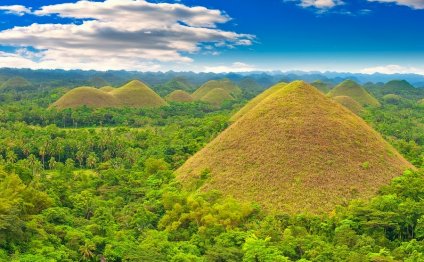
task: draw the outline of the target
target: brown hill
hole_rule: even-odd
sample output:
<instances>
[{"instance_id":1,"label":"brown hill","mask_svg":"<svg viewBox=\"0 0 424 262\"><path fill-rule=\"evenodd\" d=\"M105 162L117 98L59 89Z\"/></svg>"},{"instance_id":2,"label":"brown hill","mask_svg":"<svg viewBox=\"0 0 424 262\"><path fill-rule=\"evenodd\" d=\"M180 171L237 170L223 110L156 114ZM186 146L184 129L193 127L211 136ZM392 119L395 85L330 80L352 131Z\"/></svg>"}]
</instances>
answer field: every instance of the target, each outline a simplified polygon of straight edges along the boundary
<instances>
[{"instance_id":1,"label":"brown hill","mask_svg":"<svg viewBox=\"0 0 424 262\"><path fill-rule=\"evenodd\" d=\"M145 84L138 80L133 80L121 87L114 90L109 93L117 98L120 102L120 106L129 107L139 107L143 108L148 107L158 107L166 105L165 99L163 99Z\"/></svg>"},{"instance_id":2,"label":"brown hill","mask_svg":"<svg viewBox=\"0 0 424 262\"><path fill-rule=\"evenodd\" d=\"M200 101L208 103L216 107L220 107L224 101L233 100L234 100L234 97L226 90L222 88L214 88L201 98Z\"/></svg>"},{"instance_id":3,"label":"brown hill","mask_svg":"<svg viewBox=\"0 0 424 262\"><path fill-rule=\"evenodd\" d=\"M99 89L105 92L109 92L115 90L115 88L111 86L104 86L100 88Z\"/></svg>"},{"instance_id":4,"label":"brown hill","mask_svg":"<svg viewBox=\"0 0 424 262\"><path fill-rule=\"evenodd\" d=\"M230 121L234 122L256 106L266 98L272 94L278 91L282 88L287 85L287 83L281 82L269 88L251 100L242 108L236 113L231 117Z\"/></svg>"},{"instance_id":5,"label":"brown hill","mask_svg":"<svg viewBox=\"0 0 424 262\"><path fill-rule=\"evenodd\" d=\"M238 97L240 96L242 92L240 88L238 86L228 79L223 79L221 80L212 80L207 82L197 89L192 95L192 97L196 100L200 100L207 94L211 91L216 88L221 88L227 91L230 95L234 97Z\"/></svg>"},{"instance_id":6,"label":"brown hill","mask_svg":"<svg viewBox=\"0 0 424 262\"><path fill-rule=\"evenodd\" d=\"M106 87L99 89L91 87L82 87L76 88L68 92L51 106L59 109L74 108L82 106L86 106L95 108L106 107L126 107L145 108L158 107L166 105L165 99L164 100L145 84L137 80L134 80L119 88Z\"/></svg>"},{"instance_id":7,"label":"brown hill","mask_svg":"<svg viewBox=\"0 0 424 262\"><path fill-rule=\"evenodd\" d=\"M113 96L101 90L97 89L93 87L79 87L69 91L58 100L51 106L59 109L72 108L76 108L82 106L97 108L110 107L115 107L119 105L119 101Z\"/></svg>"},{"instance_id":8,"label":"brown hill","mask_svg":"<svg viewBox=\"0 0 424 262\"><path fill-rule=\"evenodd\" d=\"M186 91L180 90L176 90L172 92L166 97L167 102L168 101L179 102L192 102L193 100L192 96L188 93Z\"/></svg>"},{"instance_id":9,"label":"brown hill","mask_svg":"<svg viewBox=\"0 0 424 262\"><path fill-rule=\"evenodd\" d=\"M360 115L363 111L364 109L362 105L361 105L356 101L355 100L348 96L335 96L337 97L333 97L333 100L342 105L350 110L354 113L358 115Z\"/></svg>"},{"instance_id":10,"label":"brown hill","mask_svg":"<svg viewBox=\"0 0 424 262\"><path fill-rule=\"evenodd\" d=\"M406 160L375 131L360 118L342 106L321 94L317 89L302 81L295 81L268 97L234 123L177 170L177 177L189 190L198 187L200 191L219 190L226 195L230 195L242 201L255 201L271 211L295 213L302 212L318 213L331 211L338 205L355 198L367 198L375 194L380 186L387 184L392 178L401 174L403 170L412 167Z\"/></svg>"},{"instance_id":11,"label":"brown hill","mask_svg":"<svg viewBox=\"0 0 424 262\"><path fill-rule=\"evenodd\" d=\"M332 97L341 96L349 96L363 106L380 106L380 103L362 87L357 83L355 81L349 80L345 80L334 88L328 93L328 96Z\"/></svg>"}]
</instances>

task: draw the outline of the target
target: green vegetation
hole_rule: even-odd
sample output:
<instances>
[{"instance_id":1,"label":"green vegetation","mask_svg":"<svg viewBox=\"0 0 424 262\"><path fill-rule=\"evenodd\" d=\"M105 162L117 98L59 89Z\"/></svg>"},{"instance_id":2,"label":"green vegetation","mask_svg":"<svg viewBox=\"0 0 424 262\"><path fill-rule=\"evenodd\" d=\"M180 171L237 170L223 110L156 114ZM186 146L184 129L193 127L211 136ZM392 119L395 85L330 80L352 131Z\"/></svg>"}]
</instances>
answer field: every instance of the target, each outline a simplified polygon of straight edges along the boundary
<instances>
[{"instance_id":1,"label":"green vegetation","mask_svg":"<svg viewBox=\"0 0 424 262\"><path fill-rule=\"evenodd\" d=\"M107 82L107 81L100 77L96 76L97 77L91 77L93 78L89 79L89 85L95 87L99 88L102 87L108 86L111 84Z\"/></svg>"},{"instance_id":2,"label":"green vegetation","mask_svg":"<svg viewBox=\"0 0 424 262\"><path fill-rule=\"evenodd\" d=\"M96 108L109 107L126 107L145 108L158 107L166 105L165 101L145 84L137 80L134 80L121 87L115 89L108 87L98 89L91 87L81 87L73 89L60 98L59 100L52 104L52 107L59 109L74 108L84 106Z\"/></svg>"},{"instance_id":3,"label":"green vegetation","mask_svg":"<svg viewBox=\"0 0 424 262\"><path fill-rule=\"evenodd\" d=\"M338 85L334 88L328 93L328 96L332 97L341 96L349 96L363 106L380 106L380 103L365 90L365 89L355 82L351 80L346 80Z\"/></svg>"},{"instance_id":4,"label":"green vegetation","mask_svg":"<svg viewBox=\"0 0 424 262\"><path fill-rule=\"evenodd\" d=\"M379 85L371 84L368 86L368 90L373 93L376 97L382 97L389 94L395 94L407 99L416 100L424 98L424 88L416 88L408 82L404 80L392 80L381 86Z\"/></svg>"},{"instance_id":5,"label":"green vegetation","mask_svg":"<svg viewBox=\"0 0 424 262\"><path fill-rule=\"evenodd\" d=\"M388 94L384 96L383 95L382 100L386 103L396 104L401 103L403 98L401 96L393 94Z\"/></svg>"},{"instance_id":6,"label":"green vegetation","mask_svg":"<svg viewBox=\"0 0 424 262\"><path fill-rule=\"evenodd\" d=\"M384 164L385 157L391 150L393 159L399 159L396 153L356 116L320 94L310 86L283 88L258 104L226 130L231 113L244 105L244 100L255 92L243 92L243 98L237 97L219 108L197 101L189 103L171 103L167 106L154 108L100 108L80 107L61 110L47 109L49 105L67 92L68 88L54 88L44 85L41 89L5 90L0 91L0 261L256 261L424 261L424 107L406 97L396 104L383 102L381 107L366 107L362 116L408 160L421 170L408 171L392 180L388 186L373 185L373 198L348 201L360 196L362 188L353 186L344 189L347 197L340 199L340 205L321 215L287 213L281 210L271 210L260 202L240 201L237 195L230 197L226 191L186 191L186 184L175 178L175 171L209 142L237 127L250 128L253 137L227 147L246 152L250 150L252 159L228 151L223 153L240 159L247 170L260 169L262 176L278 173L264 172L280 164L280 157L292 161L288 167L298 168L290 188L310 184L332 193L335 189L324 186L342 184L349 179L363 186L363 173L375 178L383 171L389 172L392 164ZM203 169L195 185L198 189L210 186L215 178L213 169ZM281 134L296 148L281 152L275 150ZM252 186L241 188L246 191L259 186L258 195L267 194L267 180L263 179ZM317 170L324 166L331 172L305 180L307 170ZM345 165L335 156L333 162L317 156L338 154L355 164ZM57 81L67 87L83 81L74 76ZM308 190L290 190L300 205ZM174 91L163 88L150 79L149 83L163 96ZM248 181L242 174L231 174L226 179L229 184L240 177ZM270 127L268 141L258 134ZM254 164L262 158L271 166ZM377 151L382 142L387 148L386 152ZM279 198L279 188L272 193L272 198ZM265 149L255 156L256 145ZM357 146L358 151L341 151ZM354 175L345 169L358 170ZM339 181L331 181L338 174ZM308 153L317 158L308 159Z\"/></svg>"},{"instance_id":7,"label":"green vegetation","mask_svg":"<svg viewBox=\"0 0 424 262\"><path fill-rule=\"evenodd\" d=\"M349 109L349 110L358 115L362 115L360 114L363 113L364 109L363 106L349 96L338 96L331 98L334 100L338 103Z\"/></svg>"},{"instance_id":8,"label":"green vegetation","mask_svg":"<svg viewBox=\"0 0 424 262\"><path fill-rule=\"evenodd\" d=\"M192 102L193 100L192 96L188 93L186 91L180 90L176 90L172 92L166 97L167 102L168 101L177 102Z\"/></svg>"},{"instance_id":9,"label":"green vegetation","mask_svg":"<svg viewBox=\"0 0 424 262\"><path fill-rule=\"evenodd\" d=\"M200 187L202 191L218 190L241 201L255 201L270 211L284 211L289 213L304 212L322 213L331 211L338 204L357 198L368 198L375 194L377 189L412 166L360 118L323 95L318 90L302 81L294 81L266 98L237 121L177 170L178 178L188 187ZM209 178L204 181L199 181L205 169L210 173ZM367 169L362 166L363 162L369 162Z\"/></svg>"},{"instance_id":10,"label":"green vegetation","mask_svg":"<svg viewBox=\"0 0 424 262\"><path fill-rule=\"evenodd\" d=\"M24 78L20 77L12 77L2 84L0 89L5 90L13 90L17 91L20 90L24 90L32 87L32 84Z\"/></svg>"},{"instance_id":11,"label":"green vegetation","mask_svg":"<svg viewBox=\"0 0 424 262\"><path fill-rule=\"evenodd\" d=\"M211 91L214 89L219 88L224 89L227 93L236 98L240 97L242 93L241 89L238 86L228 79L224 79L220 80L213 80L209 81L204 84L193 93L192 96L195 100L200 100L205 96Z\"/></svg>"}]
</instances>

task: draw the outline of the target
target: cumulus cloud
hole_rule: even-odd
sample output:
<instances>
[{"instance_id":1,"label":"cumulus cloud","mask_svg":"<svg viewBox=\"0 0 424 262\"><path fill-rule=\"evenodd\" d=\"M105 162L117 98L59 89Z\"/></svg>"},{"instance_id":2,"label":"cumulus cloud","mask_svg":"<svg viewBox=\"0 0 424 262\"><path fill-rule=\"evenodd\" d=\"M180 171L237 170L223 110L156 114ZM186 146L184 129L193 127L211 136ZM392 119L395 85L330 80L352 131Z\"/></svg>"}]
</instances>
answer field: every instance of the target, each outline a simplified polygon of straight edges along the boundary
<instances>
[{"instance_id":1,"label":"cumulus cloud","mask_svg":"<svg viewBox=\"0 0 424 262\"><path fill-rule=\"evenodd\" d=\"M314 7L320 9L327 9L332 8L336 6L344 4L343 3L343 2L339 0L301 0L299 4L300 6L305 7Z\"/></svg>"},{"instance_id":2,"label":"cumulus cloud","mask_svg":"<svg viewBox=\"0 0 424 262\"><path fill-rule=\"evenodd\" d=\"M230 65L209 66L204 67L205 71L208 72L218 73L233 72L246 72L258 70L255 67L255 66L240 62L235 62Z\"/></svg>"},{"instance_id":3,"label":"cumulus cloud","mask_svg":"<svg viewBox=\"0 0 424 262\"><path fill-rule=\"evenodd\" d=\"M412 67L408 67L397 65L386 65L384 66L380 66L365 68L360 71L361 73L368 74L380 73L385 74L409 74L407 73L419 74L424 75L424 69L420 68Z\"/></svg>"},{"instance_id":4,"label":"cumulus cloud","mask_svg":"<svg viewBox=\"0 0 424 262\"><path fill-rule=\"evenodd\" d=\"M8 5L6 6L0 6L0 10L5 12L8 13L17 15L21 16L28 13L31 13L31 10L28 8L24 6L20 5Z\"/></svg>"},{"instance_id":5,"label":"cumulus cloud","mask_svg":"<svg viewBox=\"0 0 424 262\"><path fill-rule=\"evenodd\" d=\"M199 53L203 43L220 43L224 46L251 45L255 36L218 29L218 25L230 21L230 17L219 10L214 10L203 7L190 7L182 4L158 3L151 3L144 0L107 0L102 2L82 1L44 6L32 13L39 16L58 16L64 18L70 18L79 20L79 22L67 24L36 24L0 31L0 44L19 47L32 47L39 51L40 57L37 63L44 65L53 65L63 68L101 69L107 65L108 69L120 69L143 70L147 66L164 62L188 63L192 61L188 54Z\"/></svg>"},{"instance_id":6,"label":"cumulus cloud","mask_svg":"<svg viewBox=\"0 0 424 262\"><path fill-rule=\"evenodd\" d=\"M424 0L368 0L369 2L373 2L390 3L394 3L398 5L407 6L413 9L424 9Z\"/></svg>"}]
</instances>

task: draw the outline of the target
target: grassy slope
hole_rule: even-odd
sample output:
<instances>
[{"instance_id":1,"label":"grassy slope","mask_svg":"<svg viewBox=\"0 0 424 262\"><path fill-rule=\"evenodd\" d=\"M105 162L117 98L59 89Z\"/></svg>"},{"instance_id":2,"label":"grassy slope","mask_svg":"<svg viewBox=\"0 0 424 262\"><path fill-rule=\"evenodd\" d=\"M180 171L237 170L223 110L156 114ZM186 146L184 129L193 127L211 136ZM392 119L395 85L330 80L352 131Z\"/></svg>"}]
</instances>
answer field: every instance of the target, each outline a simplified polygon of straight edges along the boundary
<instances>
[{"instance_id":1,"label":"grassy slope","mask_svg":"<svg viewBox=\"0 0 424 262\"><path fill-rule=\"evenodd\" d=\"M137 80L134 80L119 88L114 88L110 91L110 87L106 87L99 89L91 87L82 87L76 88L68 92L51 106L59 109L80 107L85 105L85 106L98 108L103 107L138 107L142 108L155 107L166 105L165 101L145 84Z\"/></svg>"},{"instance_id":2,"label":"grassy slope","mask_svg":"<svg viewBox=\"0 0 424 262\"><path fill-rule=\"evenodd\" d=\"M222 88L214 88L201 98L200 101L202 101L210 104L217 107L221 106L224 101L228 100L232 100L234 99L232 95L226 90Z\"/></svg>"},{"instance_id":3,"label":"grassy slope","mask_svg":"<svg viewBox=\"0 0 424 262\"><path fill-rule=\"evenodd\" d=\"M320 91L325 94L327 94L330 90L330 89L329 85L320 80L317 80L311 83L311 85L315 87Z\"/></svg>"},{"instance_id":4,"label":"grassy slope","mask_svg":"<svg viewBox=\"0 0 424 262\"><path fill-rule=\"evenodd\" d=\"M121 87L109 93L116 97L120 102L120 106L133 107L157 107L162 106L167 104L164 100L145 84L137 80L133 80Z\"/></svg>"},{"instance_id":5,"label":"grassy slope","mask_svg":"<svg viewBox=\"0 0 424 262\"><path fill-rule=\"evenodd\" d=\"M71 108L75 108L84 105L90 107L95 107L97 108L119 106L119 101L115 97L101 90L97 89L93 87L80 87L73 89L68 92L51 106L60 109Z\"/></svg>"},{"instance_id":6,"label":"grassy slope","mask_svg":"<svg viewBox=\"0 0 424 262\"><path fill-rule=\"evenodd\" d=\"M364 110L363 106L349 96L335 96L337 97L333 97L333 100L347 108L354 113L358 115Z\"/></svg>"},{"instance_id":7,"label":"grassy slope","mask_svg":"<svg viewBox=\"0 0 424 262\"><path fill-rule=\"evenodd\" d=\"M242 108L231 117L230 121L234 122L244 115L249 111L255 107L266 98L272 94L278 91L282 88L287 85L287 83L281 82L269 88L251 100Z\"/></svg>"},{"instance_id":8,"label":"grassy slope","mask_svg":"<svg viewBox=\"0 0 424 262\"><path fill-rule=\"evenodd\" d=\"M196 185L202 172L206 170L210 171L209 177L204 183L200 190L219 190L240 200L256 201L270 210L277 210L291 213L304 211L317 213L330 211L337 205L356 197L366 198L375 194L379 187L387 183L394 177L401 174L404 169L412 166L402 157L375 131L360 118L345 108L325 96L311 86L301 81L295 81L265 99L253 109L248 112L177 170L178 179L189 188Z\"/></svg>"},{"instance_id":9,"label":"grassy slope","mask_svg":"<svg viewBox=\"0 0 424 262\"><path fill-rule=\"evenodd\" d=\"M363 106L380 106L380 104L377 99L376 99L368 93L365 89L355 82L351 80L346 80L338 85L328 93L328 96L332 97L341 96L349 96Z\"/></svg>"},{"instance_id":10,"label":"grassy slope","mask_svg":"<svg viewBox=\"0 0 424 262\"><path fill-rule=\"evenodd\" d=\"M207 82L197 89L192 95L192 97L196 100L200 100L207 94L211 91L216 88L221 88L225 90L230 94L235 97L237 97L241 95L241 89L231 81L227 79L224 79L220 80L212 80Z\"/></svg>"},{"instance_id":11,"label":"grassy slope","mask_svg":"<svg viewBox=\"0 0 424 262\"><path fill-rule=\"evenodd\" d=\"M104 86L100 88L99 89L105 92L111 92L111 91L115 90L115 88L111 86Z\"/></svg>"},{"instance_id":12,"label":"grassy slope","mask_svg":"<svg viewBox=\"0 0 424 262\"><path fill-rule=\"evenodd\" d=\"M2 84L0 89L8 90L17 89L24 89L30 87L31 87L31 83L24 78L20 77L14 77L7 80L7 81Z\"/></svg>"},{"instance_id":13,"label":"grassy slope","mask_svg":"<svg viewBox=\"0 0 424 262\"><path fill-rule=\"evenodd\" d=\"M181 90L176 90L172 92L166 97L167 102L168 101L181 102L192 102L193 100L193 99L190 94L185 91Z\"/></svg>"}]
</instances>

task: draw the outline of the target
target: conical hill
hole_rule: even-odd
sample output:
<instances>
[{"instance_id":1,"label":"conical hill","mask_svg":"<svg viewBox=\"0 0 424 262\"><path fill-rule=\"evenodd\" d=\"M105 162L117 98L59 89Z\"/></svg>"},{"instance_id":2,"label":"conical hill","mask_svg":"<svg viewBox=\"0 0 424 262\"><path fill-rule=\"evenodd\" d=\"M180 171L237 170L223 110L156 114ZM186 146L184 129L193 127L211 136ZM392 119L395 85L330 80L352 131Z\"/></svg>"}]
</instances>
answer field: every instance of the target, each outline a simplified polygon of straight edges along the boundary
<instances>
[{"instance_id":1,"label":"conical hill","mask_svg":"<svg viewBox=\"0 0 424 262\"><path fill-rule=\"evenodd\" d=\"M319 213L332 211L336 205L345 203L350 199L371 197L381 187L408 168L414 168L400 154L358 116L322 94L317 89L302 81L294 81L266 98L234 123L177 170L177 178L189 189L197 188L202 191L219 190L225 195L230 195L242 201L255 201L271 211L294 213L305 212Z\"/></svg>"},{"instance_id":2,"label":"conical hill","mask_svg":"<svg viewBox=\"0 0 424 262\"><path fill-rule=\"evenodd\" d=\"M167 102L168 101L179 102L192 102L193 100L192 96L190 94L183 90L176 90L172 92L166 97Z\"/></svg>"},{"instance_id":3,"label":"conical hill","mask_svg":"<svg viewBox=\"0 0 424 262\"><path fill-rule=\"evenodd\" d=\"M354 81L350 80L345 80L334 88L328 93L328 96L332 97L341 96L349 96L363 106L380 106L380 104L377 99L376 99L365 90L364 88Z\"/></svg>"}]
</instances>

